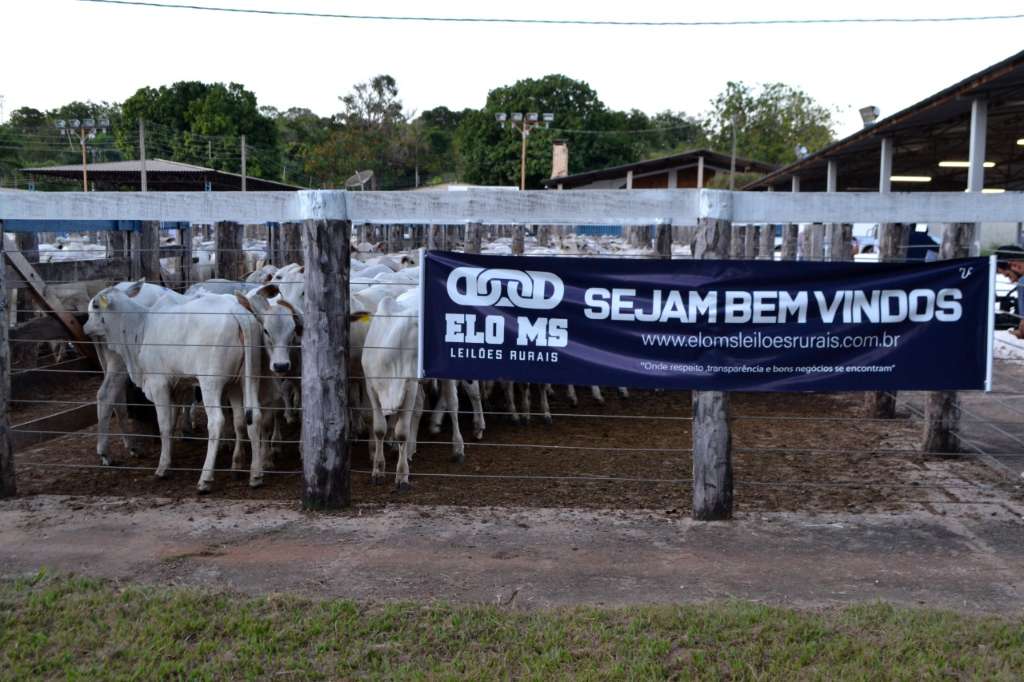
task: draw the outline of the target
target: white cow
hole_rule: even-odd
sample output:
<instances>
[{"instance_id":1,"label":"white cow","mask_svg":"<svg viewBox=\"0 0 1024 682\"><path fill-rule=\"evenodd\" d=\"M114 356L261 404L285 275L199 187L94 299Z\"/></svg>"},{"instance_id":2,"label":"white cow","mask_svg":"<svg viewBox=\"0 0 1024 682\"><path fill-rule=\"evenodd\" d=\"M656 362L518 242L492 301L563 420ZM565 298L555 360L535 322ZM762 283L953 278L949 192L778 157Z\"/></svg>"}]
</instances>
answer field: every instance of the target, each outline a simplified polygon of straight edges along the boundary
<instances>
[{"instance_id":1,"label":"white cow","mask_svg":"<svg viewBox=\"0 0 1024 682\"><path fill-rule=\"evenodd\" d=\"M233 297L214 295L202 296L181 302L168 302L151 310L133 300L134 287L124 290L113 287L100 292L90 305L90 313L85 329L88 334L104 337L109 348L123 360L130 378L156 406L161 438L161 453L156 475L164 478L171 463L171 441L174 425L172 393L178 384L197 382L202 392L209 432L206 458L198 485L199 492L208 492L212 485L217 451L224 423L223 403L226 385L241 381L244 394L243 406L253 451L250 486L262 485L263 461L258 426L262 417L258 400L258 381L261 329L257 319Z\"/></svg>"},{"instance_id":2,"label":"white cow","mask_svg":"<svg viewBox=\"0 0 1024 682\"><path fill-rule=\"evenodd\" d=\"M397 299L389 296L381 300L371 320L362 354L362 365L367 392L373 413L373 425L370 452L373 463L372 475L374 483L383 483L385 464L383 442L389 430L389 421L393 423L394 433L400 448L395 480L398 490L409 489L409 461L416 450L416 434L423 407L424 395L417 378L418 360L417 350L418 330L418 292L411 292ZM454 456L457 461L464 461L464 445L457 418L458 402L455 381L441 381L441 388L452 415Z\"/></svg>"},{"instance_id":3,"label":"white cow","mask_svg":"<svg viewBox=\"0 0 1024 682\"><path fill-rule=\"evenodd\" d=\"M90 333L95 343L95 348L105 376L97 393L97 453L103 466L112 465L109 453L109 428L111 413L116 414L120 428L125 447L133 457L138 454L135 439L128 437L128 419L126 405L129 376L122 356L108 345L106 338L94 328ZM158 285L141 282L123 282L115 285L115 289L131 293L135 302L148 310L159 304L175 301L180 302L184 301L185 297ZM95 298L88 304L88 310L91 316L95 302Z\"/></svg>"}]
</instances>

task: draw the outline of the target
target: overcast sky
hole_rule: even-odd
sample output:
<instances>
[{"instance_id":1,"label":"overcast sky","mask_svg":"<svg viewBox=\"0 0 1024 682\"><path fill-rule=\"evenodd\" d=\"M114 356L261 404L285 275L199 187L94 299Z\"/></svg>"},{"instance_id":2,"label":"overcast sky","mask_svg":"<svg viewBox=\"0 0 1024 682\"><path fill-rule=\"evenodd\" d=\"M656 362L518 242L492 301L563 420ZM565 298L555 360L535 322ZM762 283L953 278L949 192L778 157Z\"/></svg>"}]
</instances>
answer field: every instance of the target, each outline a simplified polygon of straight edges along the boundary
<instances>
[{"instance_id":1,"label":"overcast sky","mask_svg":"<svg viewBox=\"0 0 1024 682\"><path fill-rule=\"evenodd\" d=\"M875 103L886 116L1024 48L1024 20L939 24L712 27L614 27L453 24L267 16L95 4L73 0L26 0L0 2L0 26L3 30L0 94L4 96L4 116L20 105L48 109L71 100L123 100L140 87L184 80L237 81L256 93L261 105L307 107L324 116L335 113L352 84L386 72L396 77L406 110L422 110L442 104L454 109L483 106L490 88L555 72L588 82L610 108L655 112L669 108L699 115L728 80L784 82L804 89L820 103L839 108L836 133L847 135L861 126L857 108ZM852 4L803 1L701 3L636 0L628 3L573 0L524 4L453 0L430 2L407 0L190 0L185 4L363 14L637 20L697 20L988 15L1024 12L1024 3L977 0L973 2L864 0Z\"/></svg>"}]
</instances>

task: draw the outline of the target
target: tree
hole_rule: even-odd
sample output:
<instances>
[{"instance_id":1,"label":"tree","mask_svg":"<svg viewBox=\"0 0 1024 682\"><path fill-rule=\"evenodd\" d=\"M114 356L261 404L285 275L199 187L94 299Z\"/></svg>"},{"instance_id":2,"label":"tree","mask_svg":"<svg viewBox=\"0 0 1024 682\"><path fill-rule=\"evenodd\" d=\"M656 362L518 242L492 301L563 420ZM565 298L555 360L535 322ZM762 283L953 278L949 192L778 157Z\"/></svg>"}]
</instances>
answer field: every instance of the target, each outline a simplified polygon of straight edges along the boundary
<instances>
[{"instance_id":1,"label":"tree","mask_svg":"<svg viewBox=\"0 0 1024 682\"><path fill-rule=\"evenodd\" d=\"M730 151L732 144L732 120L736 120L737 154L742 157L772 163L782 164L796 161L795 147L802 145L813 151L823 148L834 140L833 110L819 104L800 89L778 82L765 84L757 88L741 82L729 81L724 91L711 101L712 109L704 118L703 124L711 144L718 151Z\"/></svg>"},{"instance_id":2,"label":"tree","mask_svg":"<svg viewBox=\"0 0 1024 682\"><path fill-rule=\"evenodd\" d=\"M407 162L409 145L406 127L408 123L398 96L398 87L394 78L388 75L379 75L366 82L355 84L351 93L339 98L345 109L334 116L332 129L323 141L311 148L306 166L310 174L319 178L322 184L338 186L358 170L374 170L375 187L383 189L404 187L413 185L413 169Z\"/></svg>"},{"instance_id":3,"label":"tree","mask_svg":"<svg viewBox=\"0 0 1024 682\"><path fill-rule=\"evenodd\" d=\"M141 118L147 122L147 150L150 157L164 155L173 160L202 165L232 172L240 171L240 136L245 134L247 147L253 149L247 160L247 173L258 176L276 176L280 171L280 159L277 153L277 126L258 109L256 95L240 84L206 83L194 81L184 81L157 88L143 87L122 104L123 124L117 132L118 146L135 154L136 122Z\"/></svg>"},{"instance_id":4,"label":"tree","mask_svg":"<svg viewBox=\"0 0 1024 682\"><path fill-rule=\"evenodd\" d=\"M537 128L531 133L528 147L526 187L535 187L551 173L551 145L554 139L568 138L570 145L570 164L573 172L626 163L637 160L659 145L670 146L681 144L686 135L670 139L630 132L651 127L652 121L640 111L618 112L609 110L587 83L557 73L538 79L527 79L490 91L483 110L464 113L455 137L455 149L461 178L471 183L519 185L521 136L515 131L500 128L493 117L500 112L550 112L555 114L555 127L551 129Z\"/></svg>"}]
</instances>

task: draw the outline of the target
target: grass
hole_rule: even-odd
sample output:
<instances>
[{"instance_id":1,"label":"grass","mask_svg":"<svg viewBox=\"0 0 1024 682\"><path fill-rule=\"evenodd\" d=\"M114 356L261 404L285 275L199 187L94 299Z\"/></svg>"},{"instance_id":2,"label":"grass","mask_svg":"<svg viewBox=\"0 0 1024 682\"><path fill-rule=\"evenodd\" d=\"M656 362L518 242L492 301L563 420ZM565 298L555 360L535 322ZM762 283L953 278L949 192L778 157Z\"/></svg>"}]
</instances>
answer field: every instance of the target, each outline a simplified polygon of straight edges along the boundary
<instances>
[{"instance_id":1,"label":"grass","mask_svg":"<svg viewBox=\"0 0 1024 682\"><path fill-rule=\"evenodd\" d=\"M366 605L344 600L314 600L285 595L253 597L191 589L145 587L41 573L30 579L0 581L0 679L400 679L750 679L1019 679L1024 676L1024 621L873 604L821 611L804 611L737 602L613 609L579 608L524 612L496 607L406 603Z\"/></svg>"}]
</instances>

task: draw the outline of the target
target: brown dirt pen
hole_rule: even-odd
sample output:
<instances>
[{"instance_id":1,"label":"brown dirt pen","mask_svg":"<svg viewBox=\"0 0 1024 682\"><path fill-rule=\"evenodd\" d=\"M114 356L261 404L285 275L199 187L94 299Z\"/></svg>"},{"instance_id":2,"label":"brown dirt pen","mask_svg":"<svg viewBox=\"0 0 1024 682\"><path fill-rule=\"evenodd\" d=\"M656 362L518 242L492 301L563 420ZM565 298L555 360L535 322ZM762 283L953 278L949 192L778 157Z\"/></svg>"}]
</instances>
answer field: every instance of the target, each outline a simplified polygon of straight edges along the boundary
<instances>
[{"instance_id":1,"label":"brown dirt pen","mask_svg":"<svg viewBox=\"0 0 1024 682\"><path fill-rule=\"evenodd\" d=\"M405 495L394 492L391 485L372 486L366 473L354 473L353 500L358 504L401 504L649 509L684 515L690 512L691 488L687 483L448 477L429 474L468 474L484 476L595 476L653 479L689 479L692 461L688 452L641 451L637 448L689 449L691 438L689 393L635 391L628 400L607 389L604 407L580 389L580 406L572 408L558 388L550 407L557 416L549 427L536 417L529 426L514 426L506 416L488 413L485 438L479 445L471 442L469 416L463 414L462 429L467 438L465 464L452 463L447 423L438 437L428 434L426 415L421 424L419 451L412 463L413 490ZM906 415L890 421L860 419L861 394L735 394L732 402L736 512L786 511L839 512L893 511L924 507L941 512L949 504L984 501L992 495L991 486L1013 490L975 459L926 457L909 452L919 443L920 423ZM159 440L144 438L144 455L129 460L118 437L112 439L115 457L130 468L42 468L31 464L96 465L95 437L91 430L65 436L18 453L18 483L21 494L109 495L144 498L194 498L197 471L174 471L166 481L154 479ZM229 472L218 471L213 498L299 502L301 476L297 474L267 475L264 488L253 490ZM176 441L174 467L199 468L204 455L205 440ZM287 445L274 464L274 470L299 470L298 448ZM75 391L66 387L53 394L61 400L92 400L94 393L90 384ZM370 470L367 442L354 443L353 470ZM230 467L230 446L222 446L217 466ZM561 449L557 446L611 448L607 450ZM396 454L387 451L388 464L392 473ZM22 414L14 413L11 422L20 423ZM488 410L501 410L494 399Z\"/></svg>"}]
</instances>

